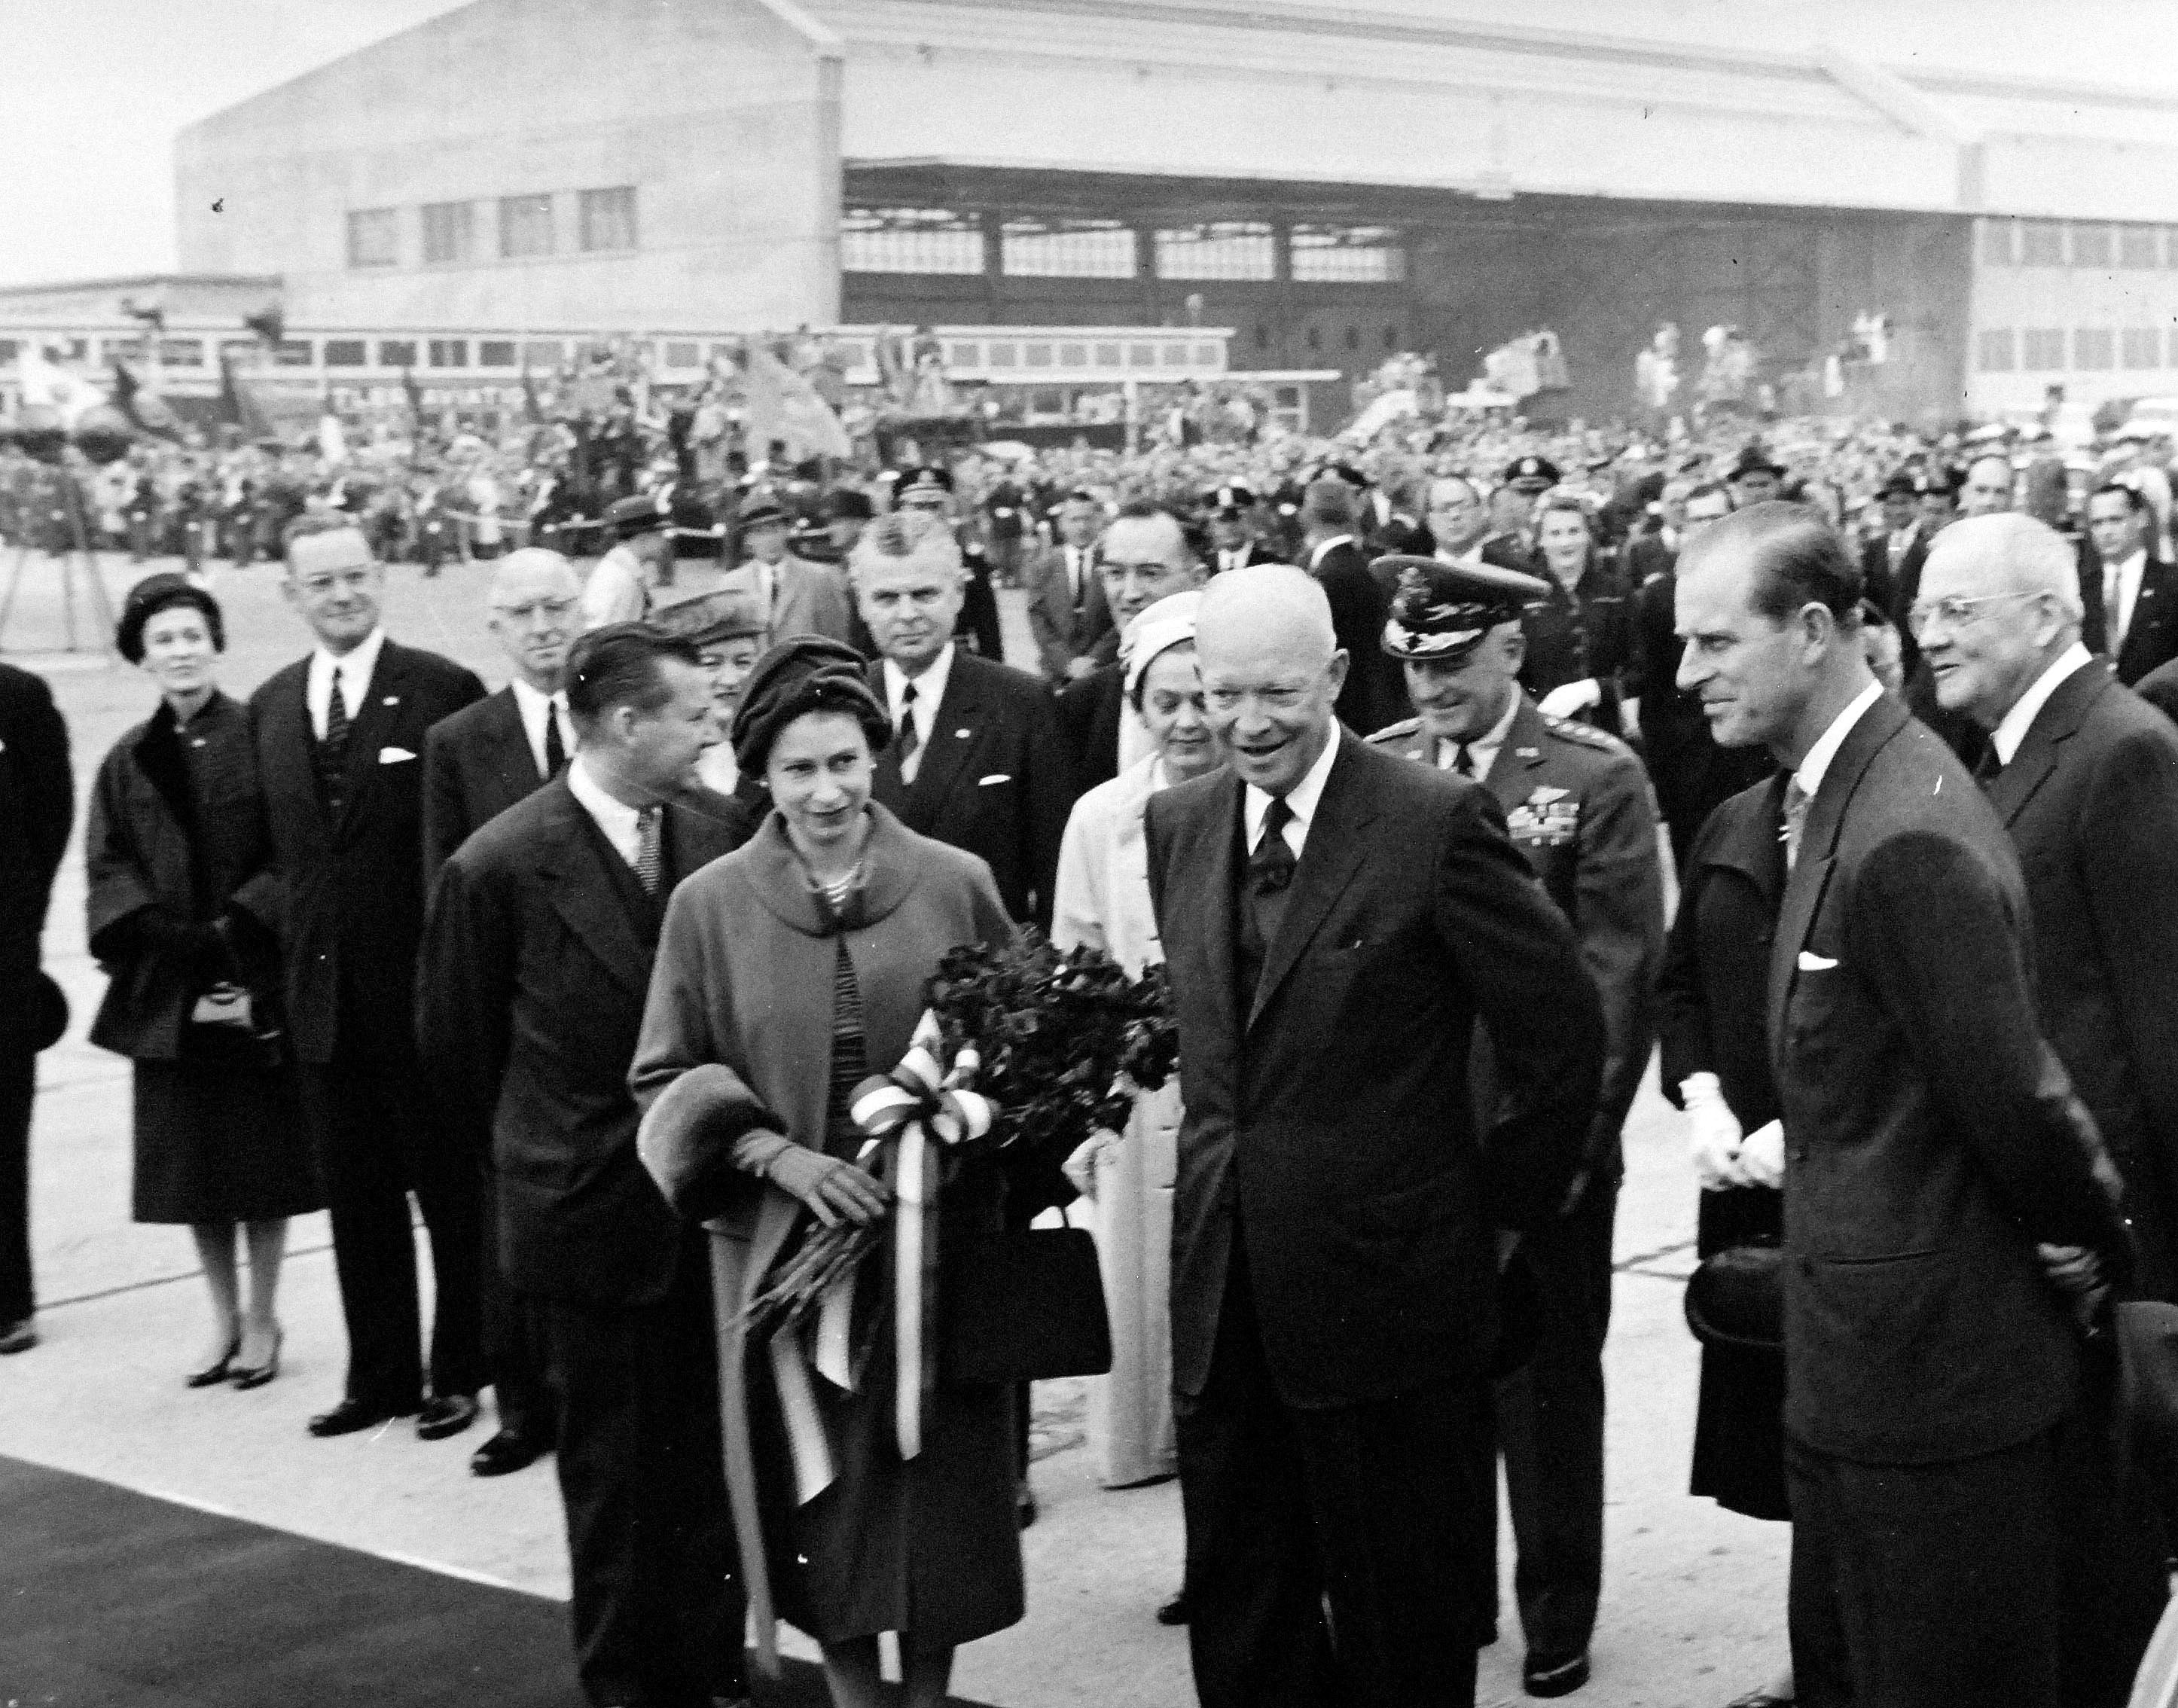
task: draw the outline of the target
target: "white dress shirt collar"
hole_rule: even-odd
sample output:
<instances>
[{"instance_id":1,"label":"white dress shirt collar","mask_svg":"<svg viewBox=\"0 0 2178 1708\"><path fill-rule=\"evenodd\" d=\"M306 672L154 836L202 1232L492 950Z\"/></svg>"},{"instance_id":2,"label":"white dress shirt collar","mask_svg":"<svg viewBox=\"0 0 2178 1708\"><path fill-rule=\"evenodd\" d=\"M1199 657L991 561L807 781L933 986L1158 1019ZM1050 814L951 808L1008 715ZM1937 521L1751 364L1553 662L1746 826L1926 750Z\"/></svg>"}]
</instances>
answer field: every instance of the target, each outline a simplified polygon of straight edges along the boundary
<instances>
[{"instance_id":1,"label":"white dress shirt collar","mask_svg":"<svg viewBox=\"0 0 2178 1708\"><path fill-rule=\"evenodd\" d=\"M1516 687L1509 696L1508 706L1491 728L1467 743L1473 778L1478 782L1487 779L1522 703L1522 693ZM1459 743L1439 737L1436 760L1440 769L1453 769Z\"/></svg>"},{"instance_id":2,"label":"white dress shirt collar","mask_svg":"<svg viewBox=\"0 0 2178 1708\"><path fill-rule=\"evenodd\" d=\"M1323 541L1311 550L1307 567L1311 572L1319 567L1325 556L1331 550L1342 545L1354 544L1354 536L1349 534L1340 534Z\"/></svg>"},{"instance_id":3,"label":"white dress shirt collar","mask_svg":"<svg viewBox=\"0 0 2178 1708\"><path fill-rule=\"evenodd\" d=\"M578 752L566 772L569 791L590 815L609 842L632 870L638 867L641 838L639 810L615 799L591 775L587 757Z\"/></svg>"},{"instance_id":4,"label":"white dress shirt collar","mask_svg":"<svg viewBox=\"0 0 2178 1708\"><path fill-rule=\"evenodd\" d=\"M913 680L917 693L913 710L917 723L918 747L928 747L939 704L944 699L955 652L955 643L949 641L925 671ZM895 661L889 658L883 662L889 720L897 730L906 690L910 679Z\"/></svg>"},{"instance_id":5,"label":"white dress shirt collar","mask_svg":"<svg viewBox=\"0 0 2178 1708\"><path fill-rule=\"evenodd\" d=\"M556 712L563 750L571 755L576 748L563 692L545 694L518 677L511 680L510 686L531 754L540 775L550 775L545 762L547 749L546 718Z\"/></svg>"},{"instance_id":6,"label":"white dress shirt collar","mask_svg":"<svg viewBox=\"0 0 2178 1708\"><path fill-rule=\"evenodd\" d=\"M351 723L360 714L386 637L380 626L346 654L337 657L320 645L311 654L306 679L306 703L315 736L322 741L326 732L326 716L334 682L339 682L345 711Z\"/></svg>"},{"instance_id":7,"label":"white dress shirt collar","mask_svg":"<svg viewBox=\"0 0 2178 1708\"><path fill-rule=\"evenodd\" d=\"M1302 855L1311 825L1342 741L1340 727L1333 720L1322 752L1305 775L1283 797L1292 816L1284 828L1285 838L1297 860ZM1247 846L1251 854L1258 845L1272 797L1255 785L1247 785L1243 796Z\"/></svg>"},{"instance_id":8,"label":"white dress shirt collar","mask_svg":"<svg viewBox=\"0 0 2178 1708\"><path fill-rule=\"evenodd\" d=\"M1872 680L1838 715L1808 752L1793 775L1811 802L1819 791L1824 778L1836 755L1861 717L1882 697L1882 685Z\"/></svg>"},{"instance_id":9,"label":"white dress shirt collar","mask_svg":"<svg viewBox=\"0 0 2178 1708\"><path fill-rule=\"evenodd\" d=\"M2000 764L2009 764L2043 707L2065 681L2091 662L2091 655L2083 643L2076 641L2053 661L2011 708L1992 731L1990 740Z\"/></svg>"}]
</instances>

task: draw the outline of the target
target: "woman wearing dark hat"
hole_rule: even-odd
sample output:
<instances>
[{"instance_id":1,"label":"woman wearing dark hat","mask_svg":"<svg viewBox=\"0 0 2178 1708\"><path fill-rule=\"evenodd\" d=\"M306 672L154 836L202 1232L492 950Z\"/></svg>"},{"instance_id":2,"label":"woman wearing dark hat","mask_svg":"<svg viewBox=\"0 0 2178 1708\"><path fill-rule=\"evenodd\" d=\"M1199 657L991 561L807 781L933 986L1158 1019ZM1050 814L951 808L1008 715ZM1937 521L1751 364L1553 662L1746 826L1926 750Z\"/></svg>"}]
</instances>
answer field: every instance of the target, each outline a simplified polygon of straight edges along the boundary
<instances>
[{"instance_id":1,"label":"woman wearing dark hat","mask_svg":"<svg viewBox=\"0 0 2178 1708\"><path fill-rule=\"evenodd\" d=\"M305 1151L299 1112L268 1003L277 986L276 932L281 916L247 712L215 687L215 660L224 643L219 605L180 575L155 574L130 590L118 627L118 649L158 683L163 702L150 720L125 733L103 760L90 797L85 845L89 943L112 981L90 1032L91 1042L134 1060L134 1219L190 1225L213 1301L210 1341L186 1379L190 1386L260 1387L276 1374L281 1335L274 1306L288 1218L321 1207L324 1200ZM251 1271L246 1307L238 1293L236 1226L244 1228Z\"/></svg>"},{"instance_id":2,"label":"woman wearing dark hat","mask_svg":"<svg viewBox=\"0 0 2178 1708\"><path fill-rule=\"evenodd\" d=\"M897 1632L908 1705L932 1708L943 1700L955 1645L1016 1623L1024 1609L1010 1389L938 1383L922 1406L920 1450L904 1457L897 1442L892 1337L878 1333L860 1382L849 1392L809 1369L798 1336L751 1345L742 1316L762 1283L811 1225L885 1218L885 1189L853 1161L865 1139L849 1115L850 1094L867 1073L888 1070L906 1053L940 956L958 944L1010 942L1014 931L987 867L972 856L912 833L870 797L874 751L891 732L851 649L808 635L774 647L751 674L733 729L739 765L765 778L774 810L751 842L684 882L670 904L630 1083L646 1111L638 1147L670 1202L713 1225L720 1379L726 1475L761 1657L773 1661L774 1620L784 1617L821 1643L834 1701L844 1708L880 1703L878 1635ZM945 1185L937 1245L941 1266L978 1232L1001 1226L996 1182L971 1169ZM891 1274L889 1250L871 1258L865 1277Z\"/></svg>"}]
</instances>

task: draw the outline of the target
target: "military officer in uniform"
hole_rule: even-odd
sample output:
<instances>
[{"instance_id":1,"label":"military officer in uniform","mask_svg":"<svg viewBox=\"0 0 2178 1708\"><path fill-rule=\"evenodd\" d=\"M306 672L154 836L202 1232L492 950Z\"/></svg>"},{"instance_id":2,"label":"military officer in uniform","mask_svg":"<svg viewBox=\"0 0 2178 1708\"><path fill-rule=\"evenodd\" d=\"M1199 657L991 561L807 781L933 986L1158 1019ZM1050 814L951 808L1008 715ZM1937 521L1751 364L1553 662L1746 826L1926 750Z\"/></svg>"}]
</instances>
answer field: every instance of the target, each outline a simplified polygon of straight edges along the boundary
<instances>
[{"instance_id":1,"label":"military officer in uniform","mask_svg":"<svg viewBox=\"0 0 2178 1708\"><path fill-rule=\"evenodd\" d=\"M1528 1366L1498 1384L1496 1415L1518 1553L1515 1587L1527 1648L1523 1681L1531 1695L1565 1695L1586 1683L1602 1565L1604 1385L1601 1357L1612 1302L1612 1240L1623 1161L1620 1132L1647 1061L1653 1035L1651 994L1666 937L1655 798L1639 761L1621 741L1583 724L1543 714L1519 686L1524 610L1550 591L1540 578L1495 567L1405 556L1382 644L1401 661L1417 716L1377 731L1370 742L1473 779L1497 798L1513 838L1574 928L1584 961L1602 995L1608 1037L1606 1063L1582 1173L1558 1220L1526 1237L1520 1250L1536 1283L1539 1333ZM1495 1575L1470 1587L1488 1618Z\"/></svg>"}]
</instances>

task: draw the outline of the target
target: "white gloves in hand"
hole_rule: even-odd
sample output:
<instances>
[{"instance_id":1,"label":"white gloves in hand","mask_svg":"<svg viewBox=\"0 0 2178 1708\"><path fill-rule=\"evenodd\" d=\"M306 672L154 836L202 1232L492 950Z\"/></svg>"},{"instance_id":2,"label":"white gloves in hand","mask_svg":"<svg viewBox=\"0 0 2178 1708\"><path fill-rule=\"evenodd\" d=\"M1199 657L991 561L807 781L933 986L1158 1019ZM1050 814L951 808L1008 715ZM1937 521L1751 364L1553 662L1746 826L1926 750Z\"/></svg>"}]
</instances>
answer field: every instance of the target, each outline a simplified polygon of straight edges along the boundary
<instances>
[{"instance_id":1,"label":"white gloves in hand","mask_svg":"<svg viewBox=\"0 0 2178 1708\"><path fill-rule=\"evenodd\" d=\"M1737 1155L1743 1136L1741 1126L1726 1103L1716 1074L1703 1071L1688 1076L1679 1087L1689 1125L1689 1158L1703 1191L1714 1191L1737 1184Z\"/></svg>"},{"instance_id":2,"label":"white gloves in hand","mask_svg":"<svg viewBox=\"0 0 2178 1708\"><path fill-rule=\"evenodd\" d=\"M1570 718L1600 703L1601 697L1601 683L1594 677L1564 684L1545 696L1539 703L1539 709L1546 715L1562 718Z\"/></svg>"},{"instance_id":3,"label":"white gloves in hand","mask_svg":"<svg viewBox=\"0 0 2178 1708\"><path fill-rule=\"evenodd\" d=\"M1742 1179L1737 1184L1781 1189L1785 1174L1784 1142L1781 1121L1774 1120L1746 1137L1739 1149L1738 1160Z\"/></svg>"}]
</instances>

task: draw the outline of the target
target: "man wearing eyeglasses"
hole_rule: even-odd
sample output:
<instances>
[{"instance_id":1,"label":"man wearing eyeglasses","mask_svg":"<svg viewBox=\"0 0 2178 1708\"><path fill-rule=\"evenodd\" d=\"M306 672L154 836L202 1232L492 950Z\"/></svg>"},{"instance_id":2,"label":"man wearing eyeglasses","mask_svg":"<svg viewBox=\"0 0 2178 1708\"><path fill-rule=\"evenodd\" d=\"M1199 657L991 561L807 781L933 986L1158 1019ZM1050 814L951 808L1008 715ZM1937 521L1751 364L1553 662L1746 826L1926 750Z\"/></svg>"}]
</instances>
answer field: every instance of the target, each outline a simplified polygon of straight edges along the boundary
<instances>
[{"instance_id":1,"label":"man wearing eyeglasses","mask_svg":"<svg viewBox=\"0 0 2178 1708\"><path fill-rule=\"evenodd\" d=\"M1426 517L1435 542L1434 555L1441 561L1458 567L1475 568L1486 565L1524 572L1530 566L1526 556L1502 535L1493 535L1491 513L1475 483L1459 474L1435 477L1428 484Z\"/></svg>"},{"instance_id":2,"label":"man wearing eyeglasses","mask_svg":"<svg viewBox=\"0 0 2178 1708\"><path fill-rule=\"evenodd\" d=\"M344 1398L309 1423L319 1437L349 1434L419 1413L419 1434L429 1440L452 1435L473 1423L485 1372L480 1325L482 1201L476 1158L448 1141L421 1092L413 1026L415 969L424 910L422 755L432 725L484 695L477 676L444 657L393 643L380 624L385 577L361 532L343 517L301 519L289 528L282 592L317 638L314 652L271 676L249 701L271 839L287 895L283 927L286 1016L307 1124L326 1186L349 1357ZM431 1238L435 1295L426 1399L409 1192L415 1191Z\"/></svg>"},{"instance_id":3,"label":"man wearing eyeglasses","mask_svg":"<svg viewBox=\"0 0 2178 1708\"><path fill-rule=\"evenodd\" d=\"M1913 618L1942 703L1990 731L1991 753L1981 780L2018 851L2025 874L2044 1027L2119 1166L2138 1255L2135 1296L2178 1300L2178 728L2120 682L2081 641L2082 610L2071 547L2044 523L2013 515L1962 518L1932 545ZM2082 1426L2071 1442L2078 1471L2068 1514L2083 1528L2077 1554L2093 1567L2093 1587L2073 1599L2065 1635L2071 1701L2121 1704L2164 1601L2153 1517L2128 1509L2093 1427Z\"/></svg>"}]
</instances>

